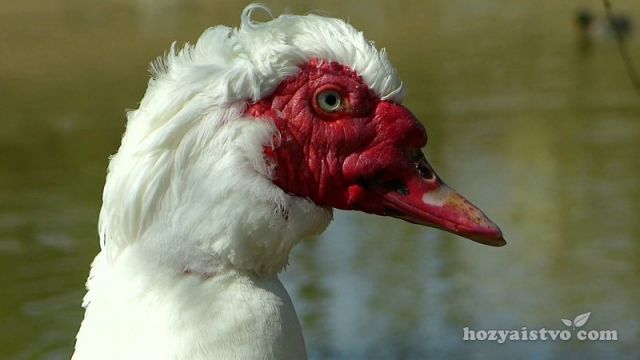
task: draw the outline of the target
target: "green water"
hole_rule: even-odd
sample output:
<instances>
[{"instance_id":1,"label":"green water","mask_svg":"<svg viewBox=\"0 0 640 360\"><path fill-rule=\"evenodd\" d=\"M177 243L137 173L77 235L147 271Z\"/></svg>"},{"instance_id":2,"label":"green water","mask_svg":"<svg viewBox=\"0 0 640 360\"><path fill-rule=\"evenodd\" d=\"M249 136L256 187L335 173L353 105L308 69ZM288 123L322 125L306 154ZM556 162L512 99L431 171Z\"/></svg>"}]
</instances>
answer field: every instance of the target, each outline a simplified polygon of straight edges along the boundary
<instances>
[{"instance_id":1,"label":"green water","mask_svg":"<svg viewBox=\"0 0 640 360\"><path fill-rule=\"evenodd\" d=\"M314 10L347 19L388 51L410 92L405 103L425 123L430 135L427 154L443 179L483 208L503 228L509 244L504 248L489 248L444 233L395 220L337 211L335 222L324 235L295 249L283 279L299 312L312 359L526 358L640 359L640 96L630 85L614 40L596 33L588 47L581 46L572 22L575 10L584 5L600 12L600 1L451 1L363 2L328 1L268 2L277 14L286 8L298 13ZM68 359L83 312L80 304L90 261L98 250L96 224L108 155L116 151L124 126L124 109L134 107L146 88L147 62L166 51L171 41L194 41L205 27L216 24L237 25L243 4L229 4L211 0L65 1L0 2L0 359ZM583 329L617 329L619 341L597 341L463 342L463 329L569 329L560 321L589 311L592 315ZM640 25L640 2L618 0L613 4ZM640 68L640 32L630 35L628 47L636 66Z\"/></svg>"}]
</instances>

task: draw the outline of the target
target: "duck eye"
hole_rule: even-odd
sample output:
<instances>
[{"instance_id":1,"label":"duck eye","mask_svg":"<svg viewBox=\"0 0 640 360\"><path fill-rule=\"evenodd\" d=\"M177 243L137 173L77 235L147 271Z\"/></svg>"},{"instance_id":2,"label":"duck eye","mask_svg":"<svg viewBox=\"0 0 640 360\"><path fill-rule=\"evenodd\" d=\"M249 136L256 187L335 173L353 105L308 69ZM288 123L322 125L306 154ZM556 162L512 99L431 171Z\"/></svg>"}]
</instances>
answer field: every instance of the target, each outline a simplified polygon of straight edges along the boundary
<instances>
[{"instance_id":1,"label":"duck eye","mask_svg":"<svg viewBox=\"0 0 640 360\"><path fill-rule=\"evenodd\" d=\"M333 90L329 90L321 92L317 95L317 101L318 105L322 110L326 112L331 113L341 110L343 105L343 100L341 95L337 91Z\"/></svg>"}]
</instances>

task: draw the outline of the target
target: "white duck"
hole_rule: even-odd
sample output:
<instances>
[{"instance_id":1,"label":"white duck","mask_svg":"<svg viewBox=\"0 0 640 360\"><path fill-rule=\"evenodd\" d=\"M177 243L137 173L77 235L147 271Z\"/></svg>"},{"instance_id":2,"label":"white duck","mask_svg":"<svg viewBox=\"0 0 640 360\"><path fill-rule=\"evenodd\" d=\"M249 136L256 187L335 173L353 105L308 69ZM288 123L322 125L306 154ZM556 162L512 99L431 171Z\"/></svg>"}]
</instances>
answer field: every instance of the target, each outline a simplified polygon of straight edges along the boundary
<instances>
[{"instance_id":1,"label":"white duck","mask_svg":"<svg viewBox=\"0 0 640 360\"><path fill-rule=\"evenodd\" d=\"M99 226L102 250L93 262L84 303L86 314L79 331L73 359L302 359L307 357L299 322L289 297L278 278L291 250L302 238L323 231L332 219L332 208L353 209L436 227L491 245L505 244L500 231L482 212L441 182L419 150L426 144L426 131L402 103L403 86L384 51L379 51L356 30L341 20L313 15L302 16L284 15L265 23L252 22L251 13L262 6L250 5L242 12L240 29L218 26L205 31L195 45L171 53L152 65L153 76L138 110L129 112L127 129L118 153L112 158L104 190Z\"/></svg>"}]
</instances>

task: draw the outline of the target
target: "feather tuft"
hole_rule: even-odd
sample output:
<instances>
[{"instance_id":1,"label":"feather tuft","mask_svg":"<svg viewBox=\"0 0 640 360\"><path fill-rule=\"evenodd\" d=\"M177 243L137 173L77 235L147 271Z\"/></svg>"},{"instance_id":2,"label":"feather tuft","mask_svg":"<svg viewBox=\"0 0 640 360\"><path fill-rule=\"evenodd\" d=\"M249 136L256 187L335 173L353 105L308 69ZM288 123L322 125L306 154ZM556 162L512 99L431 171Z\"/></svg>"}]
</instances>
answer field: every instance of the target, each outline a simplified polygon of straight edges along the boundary
<instances>
[{"instance_id":1,"label":"feather tuft","mask_svg":"<svg viewBox=\"0 0 640 360\"><path fill-rule=\"evenodd\" d=\"M186 44L180 49L174 42L166 55L150 63L151 81L138 109L129 112L127 129L118 152L112 159L104 191L99 226L102 248L111 260L132 244L142 241L151 244L159 259L171 259L186 262L200 263L204 272L216 271L205 267L227 262L237 268L248 268L259 273L278 273L286 263L289 251L301 237L324 228L331 214L307 200L289 196L271 182L272 170L262 154L262 148L273 141L276 131L272 126L242 117L245 105L271 94L284 79L299 72L300 66L312 59L337 62L354 70L379 97L387 101L401 102L404 95L403 86L384 49L379 51L363 34L342 20L311 14L302 16L285 14L275 18L266 6L252 3L242 11L239 28L217 26L205 30L195 44ZM220 213L223 204L234 209L235 215L251 225L239 230ZM263 11L271 17L270 21L258 22L251 17L258 11ZM252 204L245 209L237 208L230 199ZM273 208L283 209L277 213L288 215L286 221L280 216L273 217ZM311 212L318 213L316 222L308 220ZM232 193L240 188L249 192L236 196ZM295 224L296 210L303 215ZM267 234L258 242L255 234ZM195 253L203 256L194 260ZM179 247L175 239L182 239ZM215 219L217 213L223 220Z\"/></svg>"}]
</instances>

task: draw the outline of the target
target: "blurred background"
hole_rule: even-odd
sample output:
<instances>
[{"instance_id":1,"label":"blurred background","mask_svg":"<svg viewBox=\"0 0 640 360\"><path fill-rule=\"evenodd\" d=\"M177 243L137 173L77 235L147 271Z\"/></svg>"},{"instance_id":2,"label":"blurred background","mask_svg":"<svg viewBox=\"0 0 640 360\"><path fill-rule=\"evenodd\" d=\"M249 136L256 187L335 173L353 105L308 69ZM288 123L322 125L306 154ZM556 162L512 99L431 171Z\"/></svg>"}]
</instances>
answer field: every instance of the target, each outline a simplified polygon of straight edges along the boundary
<instances>
[{"instance_id":1,"label":"blurred background","mask_svg":"<svg viewBox=\"0 0 640 360\"><path fill-rule=\"evenodd\" d=\"M509 244L504 248L486 247L455 236L391 219L338 211L328 232L295 248L288 269L282 276L300 315L311 359L519 358L524 359L639 359L640 347L640 93L632 88L600 0L358 1L267 1L275 14L316 12L346 19L382 47L386 47L409 91L405 104L425 123L431 140L425 151L442 178L485 210L502 227ZM125 123L124 109L136 107L146 88L148 63L168 49L172 41L194 42L205 28L218 24L237 26L244 3L209 0L108 0L1 0L0 13L0 359L67 359L84 312L80 306L90 262L99 249L96 227L108 157L117 150ZM617 329L619 341L463 342L463 328L482 329L567 329L559 320L590 311L592 316L583 329ZM634 66L640 68L640 1L613 0Z\"/></svg>"}]
</instances>

